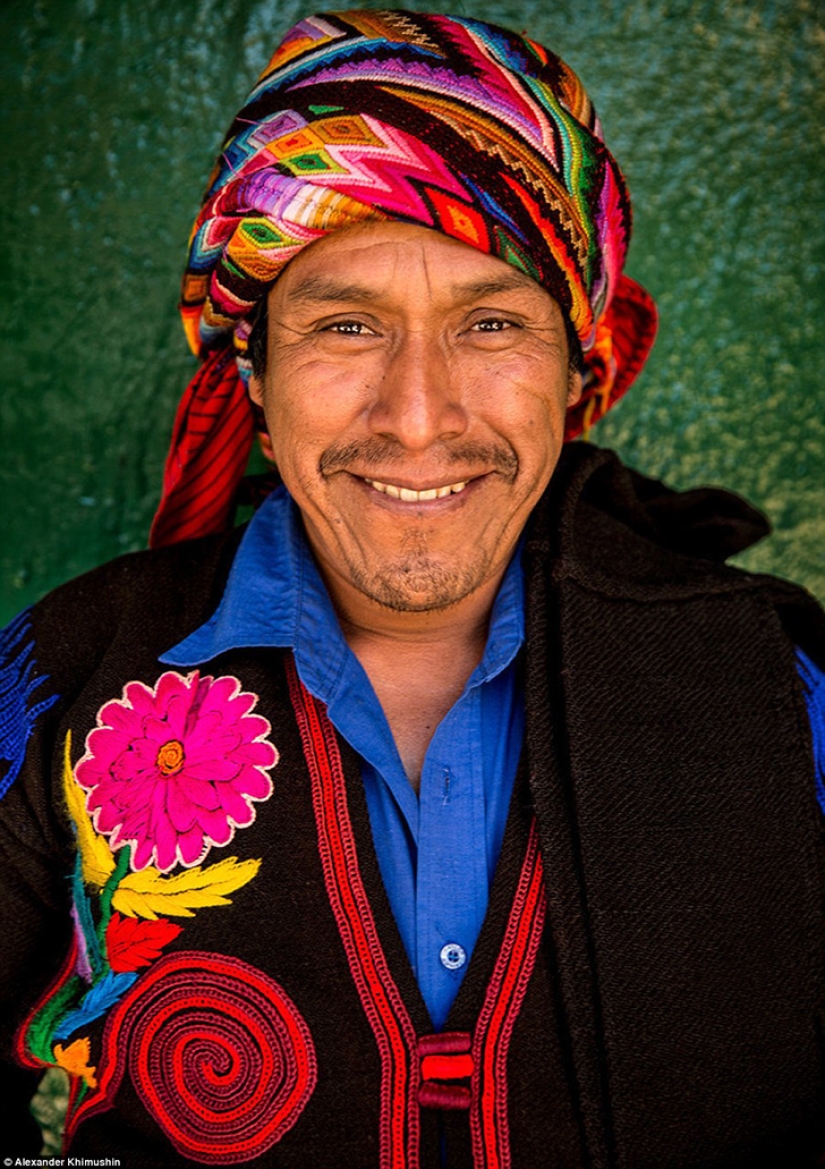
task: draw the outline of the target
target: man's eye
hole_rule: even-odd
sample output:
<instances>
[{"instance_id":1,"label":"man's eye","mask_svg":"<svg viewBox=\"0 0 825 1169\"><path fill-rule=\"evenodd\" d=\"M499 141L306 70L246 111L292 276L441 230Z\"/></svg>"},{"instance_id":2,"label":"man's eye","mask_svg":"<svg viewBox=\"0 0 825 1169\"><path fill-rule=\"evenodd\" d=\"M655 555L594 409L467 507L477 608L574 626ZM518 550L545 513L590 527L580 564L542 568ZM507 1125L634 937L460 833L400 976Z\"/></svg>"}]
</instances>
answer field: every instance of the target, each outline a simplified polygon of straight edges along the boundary
<instances>
[{"instance_id":1,"label":"man's eye","mask_svg":"<svg viewBox=\"0 0 825 1169\"><path fill-rule=\"evenodd\" d=\"M515 322L502 318L485 318L474 323L472 327L475 330L481 332L501 332L516 327Z\"/></svg>"},{"instance_id":2,"label":"man's eye","mask_svg":"<svg viewBox=\"0 0 825 1169\"><path fill-rule=\"evenodd\" d=\"M344 320L333 322L325 326L323 331L335 333L339 335L354 336L370 335L373 331L370 327L363 322L355 320Z\"/></svg>"}]
</instances>

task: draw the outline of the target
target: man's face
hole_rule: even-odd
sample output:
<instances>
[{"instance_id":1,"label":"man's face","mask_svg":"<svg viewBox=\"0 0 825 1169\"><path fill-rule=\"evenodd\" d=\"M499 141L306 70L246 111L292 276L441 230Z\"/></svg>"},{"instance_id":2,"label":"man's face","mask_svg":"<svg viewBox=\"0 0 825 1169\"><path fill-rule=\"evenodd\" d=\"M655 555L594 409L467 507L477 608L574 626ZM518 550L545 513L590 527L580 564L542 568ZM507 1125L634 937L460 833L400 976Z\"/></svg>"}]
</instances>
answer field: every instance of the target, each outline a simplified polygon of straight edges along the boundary
<instances>
[{"instance_id":1,"label":"man's face","mask_svg":"<svg viewBox=\"0 0 825 1169\"><path fill-rule=\"evenodd\" d=\"M453 605L502 575L528 516L549 481L560 451L566 410L580 395L580 375L570 372L564 323L558 305L538 284L503 262L426 228L395 223L367 225L331 234L306 248L287 267L270 292L266 374L251 381L251 397L263 406L280 474L301 511L310 544L333 593L338 583L395 610L420 611Z\"/></svg>"}]
</instances>

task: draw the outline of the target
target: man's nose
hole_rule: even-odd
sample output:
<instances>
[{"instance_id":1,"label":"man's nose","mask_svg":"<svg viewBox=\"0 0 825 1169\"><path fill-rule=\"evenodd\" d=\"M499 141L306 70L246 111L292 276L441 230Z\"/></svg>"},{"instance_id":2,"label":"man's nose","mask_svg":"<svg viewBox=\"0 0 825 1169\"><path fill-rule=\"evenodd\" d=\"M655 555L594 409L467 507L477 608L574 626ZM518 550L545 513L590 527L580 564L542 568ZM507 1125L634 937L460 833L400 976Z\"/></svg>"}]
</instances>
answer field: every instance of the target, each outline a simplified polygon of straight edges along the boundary
<instances>
[{"instance_id":1,"label":"man's nose","mask_svg":"<svg viewBox=\"0 0 825 1169\"><path fill-rule=\"evenodd\" d=\"M423 334L410 334L402 339L387 356L369 418L370 427L373 433L394 438L410 451L425 450L436 441L458 437L467 430L468 421L453 363L437 338Z\"/></svg>"}]
</instances>

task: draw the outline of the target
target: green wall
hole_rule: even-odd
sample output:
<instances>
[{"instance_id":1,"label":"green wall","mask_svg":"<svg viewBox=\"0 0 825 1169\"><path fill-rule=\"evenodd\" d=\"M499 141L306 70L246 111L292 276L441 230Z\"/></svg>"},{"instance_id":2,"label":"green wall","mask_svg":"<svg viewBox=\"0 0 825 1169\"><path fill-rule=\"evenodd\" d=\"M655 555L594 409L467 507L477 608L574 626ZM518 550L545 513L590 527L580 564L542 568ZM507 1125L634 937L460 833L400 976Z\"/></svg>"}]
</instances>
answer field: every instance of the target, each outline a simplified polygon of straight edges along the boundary
<instances>
[{"instance_id":1,"label":"green wall","mask_svg":"<svg viewBox=\"0 0 825 1169\"><path fill-rule=\"evenodd\" d=\"M4 619L57 583L114 555L144 546L176 403L193 367L177 320L176 300L188 229L222 132L283 30L307 10L303 5L252 0L3 0L0 16L0 97L5 148L2 175L2 509L0 617ZM523 29L567 58L585 80L633 191L637 226L628 270L655 294L662 313L660 338L645 375L594 435L641 469L681 486L719 481L769 510L776 535L745 558L748 566L799 579L825 599L825 393L820 370L824 309L822 164L825 117L825 14L819 0L703 2L688 0L495 4L466 0L449 8Z\"/></svg>"}]
</instances>

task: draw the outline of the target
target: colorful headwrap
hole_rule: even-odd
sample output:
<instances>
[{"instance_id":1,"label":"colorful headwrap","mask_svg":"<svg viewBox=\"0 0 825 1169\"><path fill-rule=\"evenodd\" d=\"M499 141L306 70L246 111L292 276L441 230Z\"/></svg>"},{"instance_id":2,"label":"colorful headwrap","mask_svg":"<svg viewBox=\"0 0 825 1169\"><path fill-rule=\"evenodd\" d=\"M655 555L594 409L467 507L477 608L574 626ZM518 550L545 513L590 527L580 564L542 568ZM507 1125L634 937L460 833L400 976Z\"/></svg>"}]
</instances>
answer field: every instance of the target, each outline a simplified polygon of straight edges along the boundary
<instances>
[{"instance_id":1,"label":"colorful headwrap","mask_svg":"<svg viewBox=\"0 0 825 1169\"><path fill-rule=\"evenodd\" d=\"M524 37L478 20L396 11L352 11L308 17L289 31L230 128L192 232L180 307L190 346L203 362L179 408L151 542L156 545L217 531L228 524L253 437L253 412L243 384L249 373L246 351L256 307L286 264L306 246L329 232L370 220L399 221L430 227L517 267L537 281L554 297L580 340L585 362L583 399L569 411L565 439L587 430L626 391L650 351L656 327L655 306L646 292L622 273L630 235L630 202L623 176L602 140L598 117L577 76L556 56Z\"/></svg>"}]
</instances>

